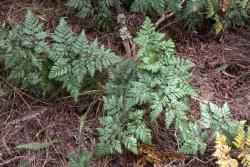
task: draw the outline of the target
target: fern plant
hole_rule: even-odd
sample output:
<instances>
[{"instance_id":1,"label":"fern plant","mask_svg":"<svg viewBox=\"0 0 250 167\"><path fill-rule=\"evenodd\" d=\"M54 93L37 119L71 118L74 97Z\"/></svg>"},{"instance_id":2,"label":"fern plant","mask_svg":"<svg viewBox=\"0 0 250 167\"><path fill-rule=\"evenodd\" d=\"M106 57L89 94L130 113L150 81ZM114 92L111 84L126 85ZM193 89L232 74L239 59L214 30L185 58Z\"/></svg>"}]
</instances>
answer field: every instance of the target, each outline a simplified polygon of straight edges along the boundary
<instances>
[{"instance_id":1,"label":"fern plant","mask_svg":"<svg viewBox=\"0 0 250 167\"><path fill-rule=\"evenodd\" d=\"M201 104L200 110L201 112L201 124L207 129L212 129L215 131L225 134L228 138L232 139L235 137L238 125L239 125L239 121L232 119L232 115L229 108L227 104L225 103L222 108L219 107L212 103L210 103L208 107L208 105Z\"/></svg>"},{"instance_id":2,"label":"fern plant","mask_svg":"<svg viewBox=\"0 0 250 167\"><path fill-rule=\"evenodd\" d=\"M85 34L83 30L79 37L74 35L71 31L69 26L64 19L61 19L59 24L56 28L54 35L52 37L54 42L51 46L48 57L52 60L53 64L50 71L49 76L50 79L54 79L63 83L63 85L74 98L77 99L81 87L85 76L89 74L92 78L98 70L100 72L103 70L108 68L109 66L117 61L117 56L109 50L105 49L104 47L99 45L96 40L93 42L89 43Z\"/></svg>"},{"instance_id":3,"label":"fern plant","mask_svg":"<svg viewBox=\"0 0 250 167\"><path fill-rule=\"evenodd\" d=\"M201 29L204 24L209 19L214 21L214 25L215 33L217 34L223 30L226 30L230 28L245 27L247 26L246 22L249 17L248 11L249 13L250 5L249 0L235 0L225 1L228 3L224 5L224 1L218 0L188 0L186 4L182 10L180 11L179 18L183 21L185 26L189 28L190 30Z\"/></svg>"},{"instance_id":4,"label":"fern plant","mask_svg":"<svg viewBox=\"0 0 250 167\"><path fill-rule=\"evenodd\" d=\"M96 27L100 29L104 29L105 31L109 32L113 30L113 13L111 9L111 8L114 4L114 0L98 0L98 4L94 5L95 4L91 3L91 0L68 0L66 4L66 6L77 9L78 12L76 16L80 18L92 17L92 24Z\"/></svg>"},{"instance_id":5,"label":"fern plant","mask_svg":"<svg viewBox=\"0 0 250 167\"><path fill-rule=\"evenodd\" d=\"M90 167L89 161L90 161L92 154L91 152L87 151L81 151L77 153L75 153L69 156L69 164L65 167Z\"/></svg>"},{"instance_id":6,"label":"fern plant","mask_svg":"<svg viewBox=\"0 0 250 167\"><path fill-rule=\"evenodd\" d=\"M131 12L147 14L147 13L154 12L158 15L162 15L166 10L177 13L181 9L180 0L153 0L155 1L147 0L98 0L97 3L91 3L91 0L68 0L66 4L68 7L76 9L78 12L76 16L80 18L92 17L92 24L97 28L105 30L109 32L113 30L114 23L113 21L115 17L116 19L116 14L120 14L120 13L114 10L114 8L116 4L120 5L126 10Z\"/></svg>"},{"instance_id":7,"label":"fern plant","mask_svg":"<svg viewBox=\"0 0 250 167\"><path fill-rule=\"evenodd\" d=\"M0 54L6 53L7 45L6 47L8 34L7 32L3 27L0 27Z\"/></svg>"},{"instance_id":8,"label":"fern plant","mask_svg":"<svg viewBox=\"0 0 250 167\"><path fill-rule=\"evenodd\" d=\"M147 0L134 0L131 4L130 10L133 12L148 13L150 11L155 11L157 14L162 15L166 8L166 0L157 0L153 1Z\"/></svg>"},{"instance_id":9,"label":"fern plant","mask_svg":"<svg viewBox=\"0 0 250 167\"><path fill-rule=\"evenodd\" d=\"M193 66L193 63L175 57L174 52L174 43L170 40L167 41L163 40L164 34L156 32L154 26L147 17L137 37L135 40L140 48L138 52L136 61L128 59L120 62L115 69L109 72L109 81L106 87L107 95L104 99L104 108L107 115L99 120L102 126L99 130L100 134L99 152L103 154L110 153L114 151L121 152L122 145L137 154L137 145L139 141L150 143L151 139L150 130L146 127L145 118L144 118L148 113L150 116L152 121L155 121L161 113L165 114L166 126L168 127L174 122L177 129L179 129L181 134L189 133L186 131L187 119L185 112L189 109L188 97L196 95L196 93L188 83L187 80L191 75L187 70Z\"/></svg>"},{"instance_id":10,"label":"fern plant","mask_svg":"<svg viewBox=\"0 0 250 167\"><path fill-rule=\"evenodd\" d=\"M106 86L106 89L108 96L104 97L104 109L106 113L104 117L100 118L100 123L102 127L98 129L100 134L99 142L97 152L98 155L103 155L111 153L115 151L121 153L122 151L122 147L125 146L130 150L135 153L137 153L137 147L138 141L142 141L146 143L151 143L151 137L150 130L146 126L144 120L144 111L136 108L133 108L131 104L127 101L128 97L126 92L131 88L130 80L135 79L137 75L135 69L135 65L133 61L129 59L125 59L120 61L117 65L115 69L110 69L109 74L109 81Z\"/></svg>"},{"instance_id":11,"label":"fern plant","mask_svg":"<svg viewBox=\"0 0 250 167\"><path fill-rule=\"evenodd\" d=\"M188 0L184 3L180 0L153 0L155 1L147 0L121 0L117 1L111 0L98 0L98 4L91 3L91 0L68 0L66 5L79 11L77 15L79 18L92 17L92 23L97 27L109 31L113 30L113 23L115 12L112 8L113 8L115 3L120 4L126 9L131 12L143 13L146 14L154 12L161 16L166 10L174 13L177 19L184 23L184 27L187 27L190 31L198 30L202 29L206 23L210 20L214 21L213 28L217 34L223 30L226 30L230 28L245 27L247 26L247 20L249 17L249 13L250 5L249 0L235 0L225 1L228 3L225 5L223 0Z\"/></svg>"},{"instance_id":12,"label":"fern plant","mask_svg":"<svg viewBox=\"0 0 250 167\"><path fill-rule=\"evenodd\" d=\"M250 166L250 129L249 127L246 133L245 128L245 121L242 121L240 125L237 130L237 134L235 138L233 143L236 148L239 152L238 159L240 159L242 165L247 167Z\"/></svg>"},{"instance_id":13,"label":"fern plant","mask_svg":"<svg viewBox=\"0 0 250 167\"><path fill-rule=\"evenodd\" d=\"M247 25L247 20L249 19L250 1L248 0L233 0L225 11L224 14L224 18L223 27L224 29L241 27L246 27Z\"/></svg>"},{"instance_id":14,"label":"fern plant","mask_svg":"<svg viewBox=\"0 0 250 167\"><path fill-rule=\"evenodd\" d=\"M233 165L230 165L237 167L239 163L238 162L236 159L232 159L231 156L232 153L230 151L234 145L235 149L236 152L237 150L238 159L239 159L242 166L247 167L250 165L250 131L249 127L247 133L245 130L245 121L241 121L237 129L235 138L232 140L231 140L228 138L222 133L218 133L216 139L215 144L216 142L215 148L216 150L213 156L217 157L218 160L217 163L221 167L223 167L232 164L233 161ZM230 140L232 144L228 144L228 143ZM231 145L232 147L228 146Z\"/></svg>"},{"instance_id":15,"label":"fern plant","mask_svg":"<svg viewBox=\"0 0 250 167\"><path fill-rule=\"evenodd\" d=\"M48 147L54 144L60 142L57 140L53 140L49 142L42 142L44 143L37 142L33 142L25 144L21 144L16 146L17 149L23 149L35 151L39 151Z\"/></svg>"},{"instance_id":16,"label":"fern plant","mask_svg":"<svg viewBox=\"0 0 250 167\"><path fill-rule=\"evenodd\" d=\"M61 19L59 24L56 28L55 32L52 36L53 41L49 45L46 41L49 34L43 30L43 26L30 10L28 11L23 27L16 27L8 32L1 29L0 48L0 52L2 51L6 55L5 60L5 68L10 70L9 80L10 79L20 82L23 86L35 89L41 90L44 92L52 91L54 87L62 85L62 87L67 89L70 94L77 100L78 95L83 83L84 77L88 76L93 77L97 72L101 72L117 61L118 57L108 49L106 49L102 46L98 44L97 40L89 43L83 30L81 35L77 36L72 33L69 26L64 19Z\"/></svg>"},{"instance_id":17,"label":"fern plant","mask_svg":"<svg viewBox=\"0 0 250 167\"><path fill-rule=\"evenodd\" d=\"M8 34L4 43L5 53L6 51L5 62L5 68L11 70L9 77L12 80L19 81L22 85L32 87L37 87L46 90L46 86L48 86L47 81L43 76L48 74L45 74L47 68L43 63L46 58L46 53L48 50L48 45L45 40L48 35L47 32L43 31L43 24L39 22L39 20L33 15L31 11L28 11L25 20L23 27L16 27L11 30Z\"/></svg>"},{"instance_id":18,"label":"fern plant","mask_svg":"<svg viewBox=\"0 0 250 167\"><path fill-rule=\"evenodd\" d=\"M233 138L235 134L239 122L232 119L229 107L226 104L221 108L211 103L209 105L201 104L201 119L193 122L188 119L186 113L189 109L189 102L190 96L196 96L196 93L187 81L191 74L187 71L194 65L189 61L175 57L174 50L174 43L170 40L163 40L165 34L156 31L154 26L147 17L137 36L134 40L140 48L135 58L125 58L118 63L115 68L109 71L109 79L106 88L106 95L104 98L104 104L105 116L100 119L101 128L99 128L100 136L97 150L98 154L107 154L116 151L121 153L123 147L127 148L137 154L137 146L139 142L143 142L150 143L151 137L150 129L146 126L146 122L148 115L152 121L156 121L160 115L164 115L166 128L168 128L173 125L177 130L177 136L179 141L182 145L179 151L188 154L203 154L206 149L206 138L210 135L217 131L225 133L228 137Z\"/></svg>"},{"instance_id":19,"label":"fern plant","mask_svg":"<svg viewBox=\"0 0 250 167\"><path fill-rule=\"evenodd\" d=\"M239 125L239 122L233 119L229 108L227 104L225 103L221 108L216 105L212 103L206 104L201 103L200 108L201 118L194 123L189 123L188 133L185 138L180 137L180 141L184 142L180 150L180 151L187 154L194 154L198 153L198 152L202 154L205 152L206 146L206 140L209 134L212 137L215 132L219 132L225 134L228 138L233 139L236 135L237 129Z\"/></svg>"},{"instance_id":20,"label":"fern plant","mask_svg":"<svg viewBox=\"0 0 250 167\"><path fill-rule=\"evenodd\" d=\"M182 22L184 23L184 27L186 27L190 30L193 31L201 28L205 21L205 16L207 4L207 0L188 0L186 3L186 4L179 13L178 15L178 19Z\"/></svg>"}]
</instances>

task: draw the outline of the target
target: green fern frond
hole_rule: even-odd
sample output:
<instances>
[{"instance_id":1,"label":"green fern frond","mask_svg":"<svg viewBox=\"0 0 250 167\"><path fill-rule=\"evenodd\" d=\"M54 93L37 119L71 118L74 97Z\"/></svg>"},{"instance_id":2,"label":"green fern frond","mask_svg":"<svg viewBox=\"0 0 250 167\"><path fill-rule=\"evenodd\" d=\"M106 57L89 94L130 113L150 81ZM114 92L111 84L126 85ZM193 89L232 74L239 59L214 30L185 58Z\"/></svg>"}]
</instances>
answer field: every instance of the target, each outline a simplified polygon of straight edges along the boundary
<instances>
[{"instance_id":1,"label":"green fern frond","mask_svg":"<svg viewBox=\"0 0 250 167\"><path fill-rule=\"evenodd\" d=\"M112 7L114 4L115 3L114 0L103 0L103 3L108 7ZM117 3L120 3L118 0Z\"/></svg>"},{"instance_id":2,"label":"green fern frond","mask_svg":"<svg viewBox=\"0 0 250 167\"><path fill-rule=\"evenodd\" d=\"M133 12L147 13L150 8L151 8L150 4L151 4L149 0L134 0L132 4L131 5L130 10Z\"/></svg>"},{"instance_id":3,"label":"green fern frond","mask_svg":"<svg viewBox=\"0 0 250 167\"><path fill-rule=\"evenodd\" d=\"M43 31L43 24L39 22L39 21L34 15L31 11L28 11L25 17L25 21L23 27L16 27L11 30L8 34L6 38L7 38L5 45L6 51L5 64L5 68L11 70L9 77L9 79L19 81L24 87L32 87L37 86L38 89L41 89L41 83L44 83L42 79L43 67L43 60L48 50L48 45L45 41L48 35L47 33Z\"/></svg>"},{"instance_id":4,"label":"green fern frond","mask_svg":"<svg viewBox=\"0 0 250 167\"><path fill-rule=\"evenodd\" d=\"M207 18L211 18L218 13L219 7L219 0L207 0L207 10L208 14L207 12Z\"/></svg>"},{"instance_id":5,"label":"green fern frond","mask_svg":"<svg viewBox=\"0 0 250 167\"><path fill-rule=\"evenodd\" d=\"M188 96L197 95L186 80L192 75L187 70L194 65L191 62L176 58L174 54L174 44L171 40L165 41L163 40L164 34L162 33L156 32L155 27L147 17L135 41L140 48L137 55L138 62L136 63L128 59L119 63L116 68L109 72L109 81L106 87L107 95L104 99L104 109L107 116L100 119L102 127L99 131L101 136L99 140L106 145L110 145L110 141L115 139L121 141L125 147L137 154L137 142L140 141L147 143L151 143L151 137L150 130L145 126L144 115L148 110L152 121L154 121L159 117L160 113L166 113L166 117L171 117L166 119L166 124L169 128L173 122L183 138L190 132L186 129L187 124L187 118L185 115L189 108ZM111 145L109 150L115 150ZM145 108L141 106L149 106Z\"/></svg>"},{"instance_id":6,"label":"green fern frond","mask_svg":"<svg viewBox=\"0 0 250 167\"><path fill-rule=\"evenodd\" d=\"M98 28L98 29L102 29L108 32L114 31L113 30L113 14L111 9L110 8L114 5L115 1L113 0L99 0L97 5L92 4L90 0L68 0L66 4L66 6L77 9L79 11L78 12L76 16L80 18L92 17L92 25ZM119 1L115 3L120 3Z\"/></svg>"},{"instance_id":7,"label":"green fern frond","mask_svg":"<svg viewBox=\"0 0 250 167\"><path fill-rule=\"evenodd\" d=\"M84 18L89 16L93 16L95 11L94 12L94 7L92 5L90 0L68 0L66 4L66 6L73 8L80 10L79 11L76 16L80 18Z\"/></svg>"},{"instance_id":8,"label":"green fern frond","mask_svg":"<svg viewBox=\"0 0 250 167\"><path fill-rule=\"evenodd\" d=\"M113 15L112 11L107 7L106 6L102 6L99 10L97 14L93 17L92 22L93 25L99 29L102 29L108 32L112 32L114 27L113 18L114 18Z\"/></svg>"},{"instance_id":9,"label":"green fern frond","mask_svg":"<svg viewBox=\"0 0 250 167\"><path fill-rule=\"evenodd\" d=\"M231 141L233 141L233 139L236 134L239 123L238 121L232 119L232 115L228 106L227 103L224 104L222 108L221 108L216 105L212 103L208 103L210 104L207 106L204 104L200 104L201 118L201 122L200 120L201 125L208 129L212 129L213 130L221 133L225 135Z\"/></svg>"},{"instance_id":10,"label":"green fern frond","mask_svg":"<svg viewBox=\"0 0 250 167\"><path fill-rule=\"evenodd\" d=\"M109 66L117 61L117 58L115 54L101 46L96 41L89 43L86 36L84 32L81 33L79 37L73 34L69 26L64 19L61 19L59 23L53 36L54 42L51 47L49 57L54 63L50 71L49 77L63 83L63 87L65 87L72 97L73 96L76 101L84 79L88 73L92 78L98 70L100 72L104 69L108 68Z\"/></svg>"},{"instance_id":11,"label":"green fern frond","mask_svg":"<svg viewBox=\"0 0 250 167\"><path fill-rule=\"evenodd\" d=\"M165 10L167 6L167 4L165 0L156 0L152 1L148 0L134 0L131 5L130 10L130 11L134 12L145 13L145 14L152 10L156 12L157 14L162 15Z\"/></svg>"},{"instance_id":12,"label":"green fern frond","mask_svg":"<svg viewBox=\"0 0 250 167\"><path fill-rule=\"evenodd\" d=\"M68 163L67 167L88 167L90 166L89 162L91 158L92 154L91 152L87 151L81 151L77 153L75 153L69 156L69 165Z\"/></svg>"},{"instance_id":13,"label":"green fern frond","mask_svg":"<svg viewBox=\"0 0 250 167\"><path fill-rule=\"evenodd\" d=\"M133 136L124 136L123 141L123 143L127 149L128 149L135 154L139 153L138 152L138 150L137 139Z\"/></svg>"},{"instance_id":14,"label":"green fern frond","mask_svg":"<svg viewBox=\"0 0 250 167\"><path fill-rule=\"evenodd\" d=\"M18 149L23 149L35 151L38 151L46 148L53 144L57 143L59 141L57 140L52 140L54 141L41 143L37 142L29 143L25 144L21 144L15 147Z\"/></svg>"},{"instance_id":15,"label":"green fern frond","mask_svg":"<svg viewBox=\"0 0 250 167\"><path fill-rule=\"evenodd\" d=\"M203 130L198 123L190 123L186 126L188 127L183 127L183 130L185 130L185 136L180 136L182 140L183 143L179 151L186 154L191 154L196 155L194 154L200 153L202 156L205 152L206 148L206 144L204 139L208 137L208 135L206 131L203 131Z\"/></svg>"}]
</instances>

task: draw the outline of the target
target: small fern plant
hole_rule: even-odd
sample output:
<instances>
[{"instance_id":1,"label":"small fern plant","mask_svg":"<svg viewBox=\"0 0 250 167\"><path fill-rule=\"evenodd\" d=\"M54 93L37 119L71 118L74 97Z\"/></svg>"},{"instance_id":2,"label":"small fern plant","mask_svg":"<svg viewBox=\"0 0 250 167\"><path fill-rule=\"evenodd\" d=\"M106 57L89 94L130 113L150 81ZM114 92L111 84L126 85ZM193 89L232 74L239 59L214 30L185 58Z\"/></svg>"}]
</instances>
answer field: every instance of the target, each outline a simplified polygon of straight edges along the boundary
<instances>
[{"instance_id":1,"label":"small fern plant","mask_svg":"<svg viewBox=\"0 0 250 167\"><path fill-rule=\"evenodd\" d=\"M191 31L193 31L201 28L205 21L205 17L204 13L206 13L206 0L188 0L183 6L177 13L177 19L181 21L183 23L184 27Z\"/></svg>"},{"instance_id":2,"label":"small fern plant","mask_svg":"<svg viewBox=\"0 0 250 167\"><path fill-rule=\"evenodd\" d=\"M232 140L228 139L223 133L217 133L215 149L216 149L214 154L212 155L218 158L217 165L218 163L220 167L225 167L229 165L233 167L237 167L239 163L236 159L232 159L231 156L232 152L230 152L233 146L235 151L237 151L238 159L239 159L242 166L247 167L250 165L250 131L249 127L247 133L245 130L245 121L241 121L237 129L235 138ZM233 144L228 144L229 142Z\"/></svg>"},{"instance_id":3,"label":"small fern plant","mask_svg":"<svg viewBox=\"0 0 250 167\"><path fill-rule=\"evenodd\" d=\"M223 106L224 107L219 107L216 105L212 103L206 104L201 103L200 106L200 119L193 122L189 121L187 130L188 134L183 137L179 135L179 140L182 144L180 151L187 154L198 154L196 153L204 154L204 153L206 149L206 140L209 136L213 136L215 132L219 132L225 134L228 138L232 139L235 137L237 129L239 122L233 119L232 120L232 115L228 106L226 102Z\"/></svg>"},{"instance_id":4,"label":"small fern plant","mask_svg":"<svg viewBox=\"0 0 250 167\"><path fill-rule=\"evenodd\" d=\"M91 158L92 154L90 151L81 151L70 155L69 158L69 164L66 166L64 167L89 167L91 166L89 162Z\"/></svg>"},{"instance_id":5,"label":"small fern plant","mask_svg":"<svg viewBox=\"0 0 250 167\"><path fill-rule=\"evenodd\" d=\"M6 53L7 47L7 42L8 34L6 30L4 29L6 28L0 27L0 54L2 54Z\"/></svg>"},{"instance_id":6,"label":"small fern plant","mask_svg":"<svg viewBox=\"0 0 250 167\"><path fill-rule=\"evenodd\" d=\"M92 21L91 23L96 27L100 29L102 29L108 32L114 31L113 30L113 12L111 9L111 8L114 4L114 0L98 0L97 3L98 1L97 5L92 4L91 1L92 0L68 0L66 4L66 6L70 7L71 8L77 9L78 12L76 16L80 18L92 17Z\"/></svg>"},{"instance_id":7,"label":"small fern plant","mask_svg":"<svg viewBox=\"0 0 250 167\"><path fill-rule=\"evenodd\" d=\"M26 15L24 25L20 27L14 27L11 31L7 33L7 36L4 42L4 46L6 54L5 59L5 68L10 70L9 79L14 80L19 82L26 87L36 87L43 88L46 82L43 78L44 73L46 70L43 63L46 58L46 53L48 50L48 45L45 40L48 35L47 32L43 31L43 24L39 22L39 21L34 15L31 11L28 11Z\"/></svg>"},{"instance_id":8,"label":"small fern plant","mask_svg":"<svg viewBox=\"0 0 250 167\"><path fill-rule=\"evenodd\" d=\"M165 10L167 6L168 0L157 0L153 1L149 0L133 0L133 2L131 4L130 11L135 12L143 13L147 13L151 11L155 11L157 14L162 15Z\"/></svg>"},{"instance_id":9,"label":"small fern plant","mask_svg":"<svg viewBox=\"0 0 250 167\"><path fill-rule=\"evenodd\" d=\"M78 37L71 31L69 26L64 19L61 19L58 26L56 28L55 32L52 37L54 42L51 46L48 56L53 63L53 64L49 73L49 78L57 81L62 82L64 88L77 100L78 95L84 79L88 75L93 77L97 71L101 72L102 70L106 69L111 65L117 61L117 56L109 50L98 44L97 40L90 43L88 41L84 31Z\"/></svg>"},{"instance_id":10,"label":"small fern plant","mask_svg":"<svg viewBox=\"0 0 250 167\"><path fill-rule=\"evenodd\" d=\"M246 22L249 17L248 12L250 8L250 1L248 0L236 0L228 1L227 4L220 4L224 1L220 2L219 0L207 0L207 18L209 18L215 21L214 26L214 28L217 34L223 30L226 30L230 28L245 27L247 26Z\"/></svg>"},{"instance_id":11,"label":"small fern plant","mask_svg":"<svg viewBox=\"0 0 250 167\"><path fill-rule=\"evenodd\" d=\"M61 86L67 89L71 96L77 99L85 77L88 76L93 77L97 72L101 72L106 69L118 60L117 56L109 50L98 44L97 40L89 43L83 30L79 37L71 31L69 26L63 18L61 19L59 24L56 28L55 32L52 36L43 30L43 26L31 11L28 10L25 21L23 26L13 28L10 32L1 30L0 47L0 53L5 54L5 68L10 71L9 79L14 80L18 82L25 87L45 92L45 93L52 90L57 86L63 85ZM53 37L51 42L49 45L46 41L48 37Z\"/></svg>"},{"instance_id":12,"label":"small fern plant","mask_svg":"<svg viewBox=\"0 0 250 167\"><path fill-rule=\"evenodd\" d=\"M231 1L225 0L188 0L186 4L183 8L179 13L178 18L184 22L184 26L188 27L191 30L201 29L205 23L209 20L213 20L214 22L213 28L214 28L216 34L217 34L223 30L227 30L231 28L246 27L247 25L247 20L249 17L250 1L248 0L229 0Z\"/></svg>"},{"instance_id":13,"label":"small fern plant","mask_svg":"<svg viewBox=\"0 0 250 167\"><path fill-rule=\"evenodd\" d=\"M151 143L151 134L146 125L145 118L148 114L153 122L157 120L161 113L165 115L166 128L175 122L175 126L180 132L183 135L187 134L187 118L185 115L189 108L189 104L188 100L190 96L195 96L196 94L187 80L192 75L187 71L194 65L189 61L174 57L174 43L170 40L165 41L163 33L156 32L155 28L148 17L144 23L135 41L140 48L137 55L137 59L133 60L128 58L118 63L115 69L110 70L109 75L109 81L106 87L106 95L104 98L104 104L105 116L99 120L102 126L99 130L100 134L100 142L98 146L98 153L103 154L111 153L114 151L121 152L123 146L137 154L137 145L139 141L147 143Z\"/></svg>"},{"instance_id":14,"label":"small fern plant","mask_svg":"<svg viewBox=\"0 0 250 167\"><path fill-rule=\"evenodd\" d=\"M92 3L91 0L68 0L66 4L67 7L73 8L77 10L77 12L76 16L80 18L92 17L92 24L96 27L100 29L102 29L109 32L113 30L114 28L114 17L115 19L117 14L122 14L117 11L114 10L116 5L120 5L124 9L131 12L140 13L146 14L152 12L156 13L157 15L161 15L167 10L172 12L176 12L180 10L181 9L180 0L153 0L155 1L149 0L98 0L97 3Z\"/></svg>"}]
</instances>

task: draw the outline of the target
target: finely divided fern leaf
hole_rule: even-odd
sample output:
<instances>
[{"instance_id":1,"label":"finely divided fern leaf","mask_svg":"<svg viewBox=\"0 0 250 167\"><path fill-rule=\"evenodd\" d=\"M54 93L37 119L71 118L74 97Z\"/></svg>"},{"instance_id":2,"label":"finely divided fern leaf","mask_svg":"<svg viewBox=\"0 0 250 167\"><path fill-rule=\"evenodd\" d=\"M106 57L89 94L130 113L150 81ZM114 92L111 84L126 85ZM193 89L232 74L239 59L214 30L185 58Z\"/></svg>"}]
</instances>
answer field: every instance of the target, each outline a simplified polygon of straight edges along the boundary
<instances>
[{"instance_id":1,"label":"finely divided fern leaf","mask_svg":"<svg viewBox=\"0 0 250 167\"><path fill-rule=\"evenodd\" d=\"M31 11L28 11L25 17L25 21L23 27L16 27L11 30L6 37L7 39L4 46L6 50L5 65L5 69L11 69L11 72L9 76L9 79L18 81L26 87L32 87L36 86L38 90L38 88L42 88L43 78L41 77L44 70L43 65L44 56L48 49L48 45L45 41L48 35L43 29L43 24L39 22L39 21L34 15Z\"/></svg>"},{"instance_id":2,"label":"finely divided fern leaf","mask_svg":"<svg viewBox=\"0 0 250 167\"><path fill-rule=\"evenodd\" d=\"M69 165L68 163L67 167L88 167L90 166L89 162L91 158L92 154L91 152L87 151L81 151L77 153L75 153L69 156Z\"/></svg>"},{"instance_id":3,"label":"finely divided fern leaf","mask_svg":"<svg viewBox=\"0 0 250 167\"><path fill-rule=\"evenodd\" d=\"M187 97L197 95L186 80L192 75L187 70L193 66L193 63L175 57L174 52L174 43L170 40L167 41L163 40L164 34L156 31L152 22L147 18L141 28L135 41L140 48L137 55L138 62L136 63L129 59L120 62L114 70L110 71L109 76L110 79L106 86L107 94L104 99L104 104L105 116L99 120L102 126L99 130L100 134L100 138L99 140L101 148L109 147L109 149L103 149L104 151L109 150L111 154L114 150L121 151L110 143L111 141L116 140L120 141L125 147L135 153L137 153L137 146L139 141L150 143L151 141L151 137L150 130L147 128L145 120L145 113L148 111L152 121L155 121L161 113L166 113L166 124L168 127L174 124L184 139L189 132L187 128L187 118L185 114L189 109Z\"/></svg>"},{"instance_id":4,"label":"finely divided fern leaf","mask_svg":"<svg viewBox=\"0 0 250 167\"><path fill-rule=\"evenodd\" d=\"M102 46L101 46L95 41L91 43L88 42L85 34L83 31L78 37L73 34L65 20L61 19L59 24L57 27L55 32L53 36L54 42L51 47L49 57L54 63L51 69L49 76L52 79L63 82L63 87L65 87L72 96L77 100L79 93L81 87L83 83L84 77L88 74L93 77L97 71L101 71L105 69L115 62L116 62L117 58L111 51L106 49Z\"/></svg>"}]
</instances>

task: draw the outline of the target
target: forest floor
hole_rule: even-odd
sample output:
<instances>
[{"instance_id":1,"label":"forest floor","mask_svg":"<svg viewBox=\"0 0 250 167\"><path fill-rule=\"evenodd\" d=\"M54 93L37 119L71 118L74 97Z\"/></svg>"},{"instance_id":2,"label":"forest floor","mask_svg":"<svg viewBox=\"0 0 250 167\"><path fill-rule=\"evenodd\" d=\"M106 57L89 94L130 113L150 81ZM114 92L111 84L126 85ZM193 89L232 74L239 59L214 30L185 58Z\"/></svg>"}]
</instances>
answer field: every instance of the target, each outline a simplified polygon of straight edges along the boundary
<instances>
[{"instance_id":1,"label":"forest floor","mask_svg":"<svg viewBox=\"0 0 250 167\"><path fill-rule=\"evenodd\" d=\"M4 90L7 86L13 92L7 97L1 96L0 125L0 167L13 167L25 165L35 167L55 167L64 166L68 163L67 155L79 149L85 149L94 150L98 141L98 134L96 130L99 126L98 117L102 115L102 94L98 93L91 95L82 96L77 104L65 93L59 95L57 99L52 102L47 102L42 99L38 99L29 95L27 90L22 90L17 88L4 78L6 76L0 76L0 88ZM248 125L250 122L250 31L244 30L231 31L224 34L218 38L207 37L206 35L191 35L179 27L178 23L174 23L170 20L163 24L159 29L167 34L165 38L171 38L176 44L177 56L193 61L196 65L192 70L192 75L190 82L197 92L204 98L203 101L211 101L221 106L226 102L229 104L234 117L239 120L247 120ZM49 6L39 7L34 7L28 0L24 1L19 0L11 1L0 1L0 24L7 27L22 22L23 18L28 8L33 9L45 23L47 28L53 30L58 21L58 16L62 11L59 4L46 4ZM97 38L99 42L110 48L121 57L125 52L118 32L108 33L102 32L90 26L89 20L80 20L73 17L68 17L67 21L72 25L72 29L75 33L79 33L81 29L84 29L90 41ZM135 166L139 157L125 150L122 155L118 154L111 155L100 159L94 158L90 161L98 167L124 167ZM160 125L152 124L154 136L154 142L158 147L170 150L175 150L179 147L175 139L175 133L174 129L166 130ZM202 156L187 156L182 162L175 162L176 166L204 167L209 166L215 166L215 158L211 156L213 149L213 142L209 142L206 154ZM48 148L37 152L31 151L18 150L16 146L23 143L28 143L32 141L48 142L56 139L59 141ZM127 15L128 27L134 37L145 17L141 15ZM192 106L190 110L190 116L195 118L199 117L198 109L199 99L192 99ZM83 132L79 134L79 122L82 117L87 115ZM1 70L3 70L3 63L0 59Z\"/></svg>"}]
</instances>

